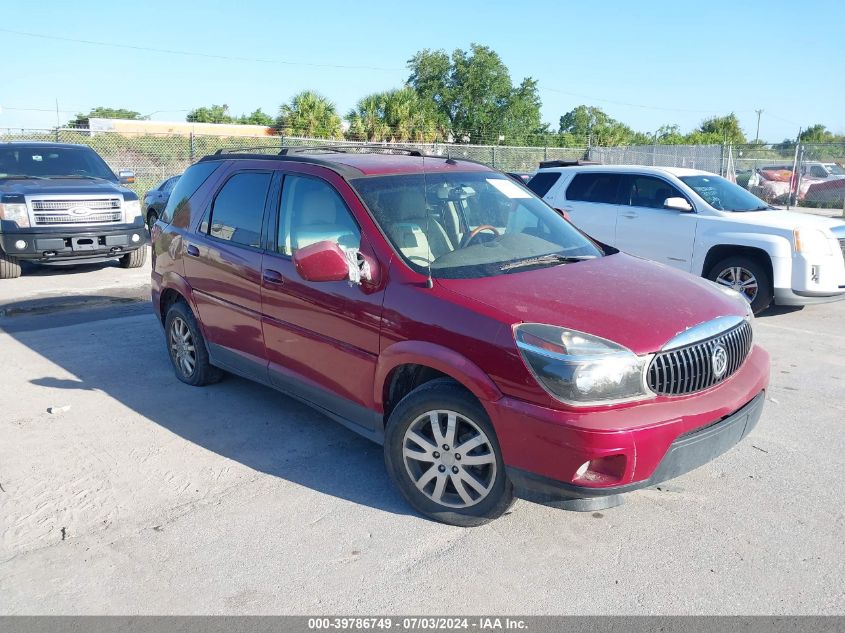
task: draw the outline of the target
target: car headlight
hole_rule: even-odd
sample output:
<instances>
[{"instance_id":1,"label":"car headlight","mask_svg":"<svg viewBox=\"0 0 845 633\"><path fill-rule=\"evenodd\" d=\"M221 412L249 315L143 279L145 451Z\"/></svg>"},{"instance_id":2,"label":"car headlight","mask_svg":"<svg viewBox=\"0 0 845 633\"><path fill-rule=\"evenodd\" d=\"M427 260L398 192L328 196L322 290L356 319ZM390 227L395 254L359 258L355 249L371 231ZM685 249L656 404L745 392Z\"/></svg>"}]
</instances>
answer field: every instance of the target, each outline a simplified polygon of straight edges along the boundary
<instances>
[{"instance_id":1,"label":"car headlight","mask_svg":"<svg viewBox=\"0 0 845 633\"><path fill-rule=\"evenodd\" d=\"M539 382L550 395L564 403L579 406L635 400L655 396L645 385L644 374L652 356L638 356L626 348L611 341L581 332L555 326L533 323L514 325L514 335L518 349L527 365Z\"/></svg>"},{"instance_id":2,"label":"car headlight","mask_svg":"<svg viewBox=\"0 0 845 633\"><path fill-rule=\"evenodd\" d=\"M25 228L30 226L29 216L26 204L22 203L0 203L0 219L11 221L16 223L18 227Z\"/></svg>"},{"instance_id":3,"label":"car headlight","mask_svg":"<svg viewBox=\"0 0 845 633\"><path fill-rule=\"evenodd\" d=\"M133 223L139 218L141 217L141 206L140 201L136 199L137 200L132 200L124 201L123 206L126 222Z\"/></svg>"},{"instance_id":4,"label":"car headlight","mask_svg":"<svg viewBox=\"0 0 845 633\"><path fill-rule=\"evenodd\" d=\"M795 251L799 253L806 254L828 255L831 254L831 248L830 241L826 235L821 230L801 228L793 230Z\"/></svg>"}]
</instances>

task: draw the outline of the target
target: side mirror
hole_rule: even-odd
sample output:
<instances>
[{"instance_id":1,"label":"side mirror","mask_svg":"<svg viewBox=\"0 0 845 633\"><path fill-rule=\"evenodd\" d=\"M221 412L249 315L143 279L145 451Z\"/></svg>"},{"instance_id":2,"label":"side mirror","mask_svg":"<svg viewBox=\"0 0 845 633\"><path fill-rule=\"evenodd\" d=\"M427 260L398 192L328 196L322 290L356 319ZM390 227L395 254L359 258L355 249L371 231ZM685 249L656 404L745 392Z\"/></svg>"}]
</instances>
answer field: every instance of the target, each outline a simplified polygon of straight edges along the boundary
<instances>
[{"instance_id":1,"label":"side mirror","mask_svg":"<svg viewBox=\"0 0 845 633\"><path fill-rule=\"evenodd\" d=\"M571 223L571 218L569 214L566 210L559 208L555 207L554 210L558 212L563 218Z\"/></svg>"},{"instance_id":2,"label":"side mirror","mask_svg":"<svg viewBox=\"0 0 845 633\"><path fill-rule=\"evenodd\" d=\"M671 209L683 212L689 212L693 211L691 204L685 199L681 197L673 197L665 199L663 206L667 209Z\"/></svg>"},{"instance_id":3,"label":"side mirror","mask_svg":"<svg viewBox=\"0 0 845 633\"><path fill-rule=\"evenodd\" d=\"M348 280L350 275L349 261L344 253L337 244L331 241L320 241L296 250L292 258L298 273L305 280L314 282L337 281Z\"/></svg>"},{"instance_id":4,"label":"side mirror","mask_svg":"<svg viewBox=\"0 0 845 633\"><path fill-rule=\"evenodd\" d=\"M122 184L133 184L135 181L135 175L134 171L130 170L120 170L118 175L119 177L119 182Z\"/></svg>"}]
</instances>

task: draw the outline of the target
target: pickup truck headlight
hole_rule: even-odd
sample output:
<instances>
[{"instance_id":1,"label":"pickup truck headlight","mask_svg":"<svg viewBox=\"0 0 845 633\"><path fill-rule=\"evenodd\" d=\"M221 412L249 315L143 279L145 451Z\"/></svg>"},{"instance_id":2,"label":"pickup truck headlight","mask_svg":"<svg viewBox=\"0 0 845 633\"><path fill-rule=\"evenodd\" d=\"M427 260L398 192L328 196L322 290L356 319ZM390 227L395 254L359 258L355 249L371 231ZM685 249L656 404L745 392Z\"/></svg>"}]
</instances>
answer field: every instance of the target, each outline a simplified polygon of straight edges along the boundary
<instances>
[{"instance_id":1,"label":"pickup truck headlight","mask_svg":"<svg viewBox=\"0 0 845 633\"><path fill-rule=\"evenodd\" d=\"M22 203L0 203L0 219L11 221L16 223L18 227L23 228L30 227L29 215L28 213L26 204Z\"/></svg>"},{"instance_id":2,"label":"pickup truck headlight","mask_svg":"<svg viewBox=\"0 0 845 633\"><path fill-rule=\"evenodd\" d=\"M795 251L804 254L830 255L832 251L829 238L821 230L801 228L793 230Z\"/></svg>"},{"instance_id":3,"label":"pickup truck headlight","mask_svg":"<svg viewBox=\"0 0 845 633\"><path fill-rule=\"evenodd\" d=\"M133 223L142 215L141 210L141 205L138 199L125 201L123 202L123 206L126 222Z\"/></svg>"},{"instance_id":4,"label":"pickup truck headlight","mask_svg":"<svg viewBox=\"0 0 845 633\"><path fill-rule=\"evenodd\" d=\"M514 325L514 335L517 346L526 364L544 389L557 399L565 403L578 406L606 404L648 398L654 395L647 387L644 380L645 370L652 356L638 356L626 348L611 341L581 332L555 326L533 323Z\"/></svg>"}]
</instances>

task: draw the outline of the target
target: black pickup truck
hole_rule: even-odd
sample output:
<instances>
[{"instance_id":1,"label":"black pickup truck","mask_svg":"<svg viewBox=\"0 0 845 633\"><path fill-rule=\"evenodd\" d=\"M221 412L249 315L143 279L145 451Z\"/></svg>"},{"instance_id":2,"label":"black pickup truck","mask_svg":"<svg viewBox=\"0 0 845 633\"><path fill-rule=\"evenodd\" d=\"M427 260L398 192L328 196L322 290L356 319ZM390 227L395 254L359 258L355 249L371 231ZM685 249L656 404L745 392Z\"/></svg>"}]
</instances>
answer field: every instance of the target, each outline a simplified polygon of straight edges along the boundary
<instances>
[{"instance_id":1,"label":"black pickup truck","mask_svg":"<svg viewBox=\"0 0 845 633\"><path fill-rule=\"evenodd\" d=\"M119 178L95 151L83 145L37 142L0 143L0 279L19 278L21 271L20 260L53 263L117 259L123 268L141 267L146 261L146 230L139 200L135 193L121 185L134 180L132 172L121 172Z\"/></svg>"}]
</instances>

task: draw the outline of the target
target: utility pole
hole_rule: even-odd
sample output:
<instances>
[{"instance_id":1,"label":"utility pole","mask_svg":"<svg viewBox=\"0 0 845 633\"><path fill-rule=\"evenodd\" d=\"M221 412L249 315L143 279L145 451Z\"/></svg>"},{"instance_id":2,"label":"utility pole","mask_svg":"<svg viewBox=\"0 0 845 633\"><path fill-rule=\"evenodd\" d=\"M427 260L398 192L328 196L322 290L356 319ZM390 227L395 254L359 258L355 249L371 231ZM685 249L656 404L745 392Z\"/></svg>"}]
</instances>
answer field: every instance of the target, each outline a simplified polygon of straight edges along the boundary
<instances>
[{"instance_id":1,"label":"utility pole","mask_svg":"<svg viewBox=\"0 0 845 633\"><path fill-rule=\"evenodd\" d=\"M799 156L802 128L799 126L798 134L796 138L796 145L793 163L792 175L790 179L790 190L787 197L787 202L786 209L790 210L790 204L793 198L792 186L794 181L796 187L795 196L795 204L797 207L798 195L797 187L798 187L797 171L799 167Z\"/></svg>"},{"instance_id":2,"label":"utility pole","mask_svg":"<svg viewBox=\"0 0 845 633\"><path fill-rule=\"evenodd\" d=\"M755 143L756 145L759 141L760 120L763 109L759 109L754 111L757 113L757 125L755 139Z\"/></svg>"}]
</instances>

